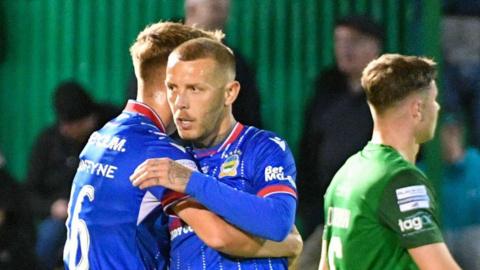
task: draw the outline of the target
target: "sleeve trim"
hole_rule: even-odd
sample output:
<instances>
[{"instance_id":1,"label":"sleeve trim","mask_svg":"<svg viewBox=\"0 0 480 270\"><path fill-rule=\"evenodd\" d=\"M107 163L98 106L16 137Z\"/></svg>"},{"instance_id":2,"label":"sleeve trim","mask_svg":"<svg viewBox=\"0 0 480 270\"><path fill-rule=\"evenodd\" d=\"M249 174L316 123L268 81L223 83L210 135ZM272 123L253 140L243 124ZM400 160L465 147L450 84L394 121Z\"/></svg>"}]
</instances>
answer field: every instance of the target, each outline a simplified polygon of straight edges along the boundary
<instances>
[{"instance_id":1,"label":"sleeve trim","mask_svg":"<svg viewBox=\"0 0 480 270\"><path fill-rule=\"evenodd\" d=\"M294 197L295 198L297 198L297 194L295 190L292 188L288 186L284 185L272 185L264 188L257 192L257 195L261 197L267 197L274 194L288 194Z\"/></svg>"},{"instance_id":2,"label":"sleeve trim","mask_svg":"<svg viewBox=\"0 0 480 270\"><path fill-rule=\"evenodd\" d=\"M169 190L169 192L168 190L163 198L162 197L161 203L163 207L164 212L170 215L173 215L172 207L180 201L190 197L189 195Z\"/></svg>"}]
</instances>

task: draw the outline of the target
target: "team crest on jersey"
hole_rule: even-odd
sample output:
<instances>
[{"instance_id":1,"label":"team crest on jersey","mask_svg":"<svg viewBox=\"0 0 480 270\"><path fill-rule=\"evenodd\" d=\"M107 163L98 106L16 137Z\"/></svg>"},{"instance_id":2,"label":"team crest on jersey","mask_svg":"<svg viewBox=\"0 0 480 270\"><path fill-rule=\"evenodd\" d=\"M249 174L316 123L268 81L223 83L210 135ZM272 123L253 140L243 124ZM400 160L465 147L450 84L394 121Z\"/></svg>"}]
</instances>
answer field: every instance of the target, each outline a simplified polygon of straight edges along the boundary
<instances>
[{"instance_id":1,"label":"team crest on jersey","mask_svg":"<svg viewBox=\"0 0 480 270\"><path fill-rule=\"evenodd\" d=\"M228 176L233 176L237 175L237 170L240 160L239 156L238 154L234 154L226 158L222 165L221 165L219 177L220 178Z\"/></svg>"}]
</instances>

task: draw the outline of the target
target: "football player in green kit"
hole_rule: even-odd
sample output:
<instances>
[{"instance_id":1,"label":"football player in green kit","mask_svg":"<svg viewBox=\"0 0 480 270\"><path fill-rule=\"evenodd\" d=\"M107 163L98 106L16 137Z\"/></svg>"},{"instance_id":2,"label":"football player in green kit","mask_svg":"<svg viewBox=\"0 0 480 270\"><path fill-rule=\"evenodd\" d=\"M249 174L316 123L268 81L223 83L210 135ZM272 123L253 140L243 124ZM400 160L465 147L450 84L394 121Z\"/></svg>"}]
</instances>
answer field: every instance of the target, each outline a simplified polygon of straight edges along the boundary
<instances>
[{"instance_id":1,"label":"football player in green kit","mask_svg":"<svg viewBox=\"0 0 480 270\"><path fill-rule=\"evenodd\" d=\"M362 80L374 122L372 139L361 151L349 158L333 179L325 195L325 226L322 247L322 257L319 269L377 270L436 269L459 269L444 243L438 224L437 203L428 179L414 164L420 145L433 137L440 105L436 101L438 91L435 82L435 62L425 58L392 54L386 54L369 63L363 72Z\"/></svg>"}]
</instances>

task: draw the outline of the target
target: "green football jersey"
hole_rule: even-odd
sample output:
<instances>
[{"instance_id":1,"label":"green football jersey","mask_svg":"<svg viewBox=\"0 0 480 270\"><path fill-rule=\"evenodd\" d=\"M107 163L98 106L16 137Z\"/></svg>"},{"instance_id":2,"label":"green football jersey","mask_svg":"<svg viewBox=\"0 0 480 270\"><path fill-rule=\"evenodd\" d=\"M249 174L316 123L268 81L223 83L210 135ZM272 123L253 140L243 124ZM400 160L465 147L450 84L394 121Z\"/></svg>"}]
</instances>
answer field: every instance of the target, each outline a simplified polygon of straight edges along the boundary
<instances>
[{"instance_id":1,"label":"green football jersey","mask_svg":"<svg viewBox=\"0 0 480 270\"><path fill-rule=\"evenodd\" d=\"M406 160L392 147L376 144L370 142L358 153L350 157L334 177L325 195L325 226L323 238L328 241L327 255L330 269L367 270L393 270L418 269L407 250L413 248L443 241L438 224L437 204L430 185L425 175L412 164Z\"/></svg>"}]
</instances>

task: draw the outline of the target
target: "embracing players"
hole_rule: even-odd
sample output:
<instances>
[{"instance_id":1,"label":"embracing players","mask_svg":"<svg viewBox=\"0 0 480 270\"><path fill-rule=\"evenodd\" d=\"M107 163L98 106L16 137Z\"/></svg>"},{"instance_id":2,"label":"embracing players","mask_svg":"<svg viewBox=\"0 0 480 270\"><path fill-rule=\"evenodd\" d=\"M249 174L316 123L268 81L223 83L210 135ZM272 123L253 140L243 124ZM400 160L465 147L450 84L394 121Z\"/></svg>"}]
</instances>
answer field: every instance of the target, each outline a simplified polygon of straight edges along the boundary
<instances>
[{"instance_id":1,"label":"embracing players","mask_svg":"<svg viewBox=\"0 0 480 270\"><path fill-rule=\"evenodd\" d=\"M136 101L130 100L121 114L92 135L80 156L81 161L74 179L69 206L69 216L67 221L68 237L64 251L64 261L67 269L166 269L170 262L173 268L176 262L170 259L169 248L170 235L167 230L175 225L163 211L163 207L167 207L184 195L168 191L162 187L154 187L142 190L132 186L128 178L142 161L151 157L167 157L195 170L196 166L191 155L167 136L174 128L171 112L167 103L167 91L164 84L166 62L169 54L175 47L188 40L201 37L211 40L220 40L219 33L211 33L174 23L158 23L148 27L138 35L137 40L131 48L132 57L138 82L138 93ZM232 226L214 214L187 201L183 201L170 208L185 222L190 225L207 246L212 247L234 256L289 256L298 253L301 242L295 234L284 243L276 243L255 238ZM177 230L171 232L178 236L189 231Z\"/></svg>"},{"instance_id":2,"label":"embracing players","mask_svg":"<svg viewBox=\"0 0 480 270\"><path fill-rule=\"evenodd\" d=\"M240 84L235 80L235 61L231 50L220 42L209 39L199 38L183 43L171 53L168 60L166 80L168 99L180 137L192 143L193 152L202 173L194 171L167 158L151 159L142 164L131 177L134 184L143 188L160 185L179 192L184 192L193 198L190 203L198 202L239 228L260 237L280 241L284 239L293 226L297 197L295 183L296 170L292 155L285 141L272 133L249 126L245 126L235 120L232 114L232 105L240 89ZM172 240L172 269L287 269L287 258L245 259L233 258L207 247L194 232L175 236ZM169 221L173 229L185 226L174 217Z\"/></svg>"}]
</instances>

